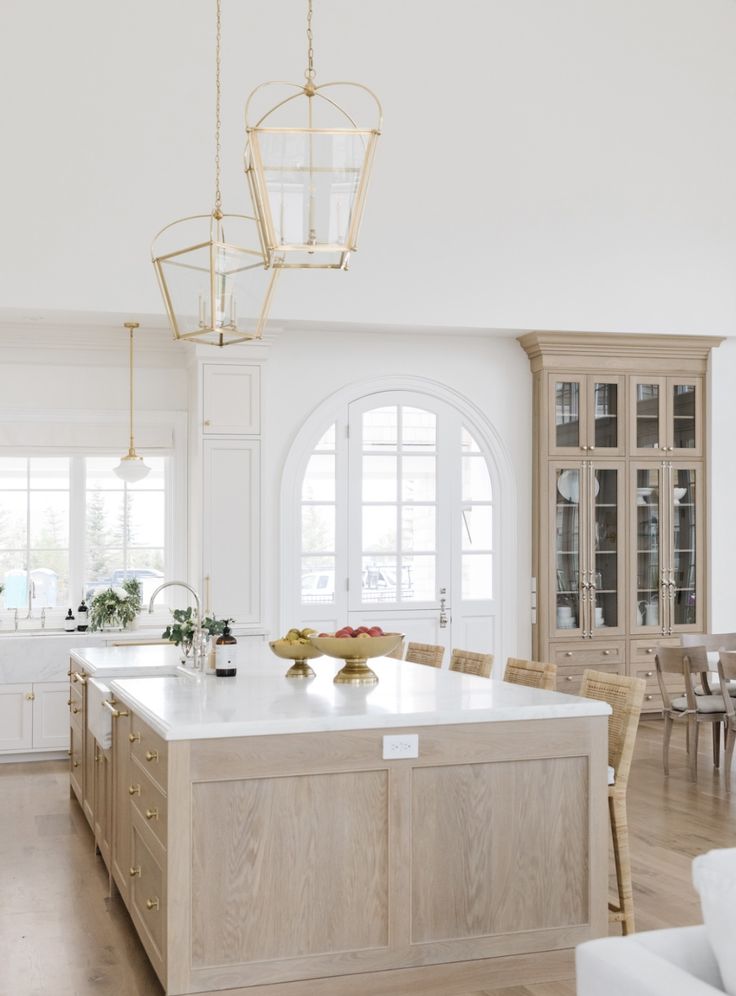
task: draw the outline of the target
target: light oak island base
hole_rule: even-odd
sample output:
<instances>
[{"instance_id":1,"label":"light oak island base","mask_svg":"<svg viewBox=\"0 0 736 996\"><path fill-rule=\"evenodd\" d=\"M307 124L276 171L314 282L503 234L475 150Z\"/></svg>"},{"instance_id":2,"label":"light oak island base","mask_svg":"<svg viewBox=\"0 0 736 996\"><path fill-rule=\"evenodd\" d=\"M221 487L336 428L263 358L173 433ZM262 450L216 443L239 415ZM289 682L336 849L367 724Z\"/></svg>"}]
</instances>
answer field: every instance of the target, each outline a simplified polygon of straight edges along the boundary
<instances>
[{"instance_id":1,"label":"light oak island base","mask_svg":"<svg viewBox=\"0 0 736 996\"><path fill-rule=\"evenodd\" d=\"M135 882L141 896L132 917L168 994L228 992L256 996L300 996L317 991L325 994L460 993L479 985L498 987L569 976L574 945L607 932L606 716L391 729L419 735L419 759L382 760L383 730L369 730L167 742L164 751L143 723L131 714L131 731L141 737L133 743L132 769L139 780L139 756L155 755L156 779L166 793L166 835L159 821L132 816L137 853L157 857L153 894L145 863ZM142 866L134 853L131 871Z\"/></svg>"}]
</instances>

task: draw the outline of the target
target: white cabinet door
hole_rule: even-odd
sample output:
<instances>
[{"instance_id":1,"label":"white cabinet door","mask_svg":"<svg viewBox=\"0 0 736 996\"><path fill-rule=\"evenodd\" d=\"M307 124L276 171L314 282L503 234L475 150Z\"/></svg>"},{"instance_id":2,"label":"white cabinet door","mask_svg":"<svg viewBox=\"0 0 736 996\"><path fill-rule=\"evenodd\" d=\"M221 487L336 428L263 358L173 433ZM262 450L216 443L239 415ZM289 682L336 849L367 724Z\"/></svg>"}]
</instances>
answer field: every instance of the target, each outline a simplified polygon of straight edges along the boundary
<instances>
[{"instance_id":1,"label":"white cabinet door","mask_svg":"<svg viewBox=\"0 0 736 996\"><path fill-rule=\"evenodd\" d=\"M33 685L29 684L12 684L0 685L0 751L14 751L32 748L33 713ZM68 716L65 709L65 717L68 724Z\"/></svg>"},{"instance_id":2,"label":"white cabinet door","mask_svg":"<svg viewBox=\"0 0 736 996\"><path fill-rule=\"evenodd\" d=\"M205 435L222 434L257 435L260 431L260 367L228 364L204 363L203 368L203 431Z\"/></svg>"},{"instance_id":3,"label":"white cabinet door","mask_svg":"<svg viewBox=\"0 0 736 996\"><path fill-rule=\"evenodd\" d=\"M33 709L33 748L38 749L67 749L69 745L69 708L67 704L69 696L69 682L33 683L34 698L32 703Z\"/></svg>"},{"instance_id":4,"label":"white cabinet door","mask_svg":"<svg viewBox=\"0 0 736 996\"><path fill-rule=\"evenodd\" d=\"M210 608L220 618L229 617L240 623L256 623L260 621L259 579L260 575L260 515L259 446L258 441L206 439L203 448L204 467L203 522L203 575L210 579Z\"/></svg>"}]
</instances>

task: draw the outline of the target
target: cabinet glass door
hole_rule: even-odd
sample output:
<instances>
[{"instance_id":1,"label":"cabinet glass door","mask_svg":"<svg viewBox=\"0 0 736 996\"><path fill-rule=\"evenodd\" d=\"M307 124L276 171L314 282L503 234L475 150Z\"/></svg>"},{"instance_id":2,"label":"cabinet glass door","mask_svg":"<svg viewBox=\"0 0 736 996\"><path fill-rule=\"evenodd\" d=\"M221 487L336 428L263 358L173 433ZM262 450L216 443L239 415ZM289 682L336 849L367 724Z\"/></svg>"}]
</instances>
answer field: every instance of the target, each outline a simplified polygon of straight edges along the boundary
<instances>
[{"instance_id":1,"label":"cabinet glass door","mask_svg":"<svg viewBox=\"0 0 736 996\"><path fill-rule=\"evenodd\" d=\"M621 556L622 546L619 519L621 506L620 491L622 477L621 468L592 466L592 514L591 519L592 533L591 558L592 604L590 624L596 633L622 626L619 591L623 589Z\"/></svg>"},{"instance_id":2,"label":"cabinet glass door","mask_svg":"<svg viewBox=\"0 0 736 996\"><path fill-rule=\"evenodd\" d=\"M668 426L669 430L668 447L673 451L686 451L690 456L701 451L699 407L700 383L698 377L686 382L669 378L668 383Z\"/></svg>"},{"instance_id":3,"label":"cabinet glass door","mask_svg":"<svg viewBox=\"0 0 736 996\"><path fill-rule=\"evenodd\" d=\"M665 415L666 393L666 378L632 378L630 385L631 411L631 448L633 452L644 455L649 454L656 454L665 449L666 440Z\"/></svg>"},{"instance_id":4,"label":"cabinet glass door","mask_svg":"<svg viewBox=\"0 0 736 996\"><path fill-rule=\"evenodd\" d=\"M670 469L671 482L670 499L672 530L671 541L672 545L671 570L669 576L671 627L694 626L698 621L698 594L700 515L698 504L698 471L694 468L680 468L675 466Z\"/></svg>"},{"instance_id":5,"label":"cabinet glass door","mask_svg":"<svg viewBox=\"0 0 736 996\"><path fill-rule=\"evenodd\" d=\"M583 414L585 407L585 377L569 377L563 376L552 378L551 383L552 418L550 423L551 429L550 448L551 452L562 452L571 450L580 451L584 444L584 433Z\"/></svg>"},{"instance_id":6,"label":"cabinet glass door","mask_svg":"<svg viewBox=\"0 0 736 996\"><path fill-rule=\"evenodd\" d=\"M633 515L635 527L636 551L635 567L636 571L635 588L636 604L634 608L634 622L637 627L652 631L661 631L663 623L663 607L661 603L662 560L662 507L661 500L664 465L660 464L652 467L638 467L634 469L635 486Z\"/></svg>"},{"instance_id":7,"label":"cabinet glass door","mask_svg":"<svg viewBox=\"0 0 736 996\"><path fill-rule=\"evenodd\" d=\"M570 467L558 466L553 469L553 501L555 528L554 585L554 618L551 625L559 634L563 631L579 630L582 625L580 594L581 590L581 537L582 533L581 510L581 497L583 490L583 469L579 466Z\"/></svg>"},{"instance_id":8,"label":"cabinet glass door","mask_svg":"<svg viewBox=\"0 0 736 996\"><path fill-rule=\"evenodd\" d=\"M621 443L620 438L622 427L619 416L623 383L618 379L612 379L608 381L600 381L591 377L590 386L591 393L590 402L590 409L593 421L592 432L592 444L596 450L605 450L618 451Z\"/></svg>"}]
</instances>

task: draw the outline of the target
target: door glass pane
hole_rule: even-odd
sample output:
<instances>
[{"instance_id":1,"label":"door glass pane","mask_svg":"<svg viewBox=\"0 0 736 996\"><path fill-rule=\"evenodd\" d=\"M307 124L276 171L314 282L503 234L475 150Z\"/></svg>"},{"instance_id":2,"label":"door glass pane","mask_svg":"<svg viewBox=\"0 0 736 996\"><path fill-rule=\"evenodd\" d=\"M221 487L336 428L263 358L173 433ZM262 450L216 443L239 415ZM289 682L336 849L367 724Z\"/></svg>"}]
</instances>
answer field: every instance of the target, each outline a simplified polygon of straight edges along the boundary
<instances>
[{"instance_id":1,"label":"door glass pane","mask_svg":"<svg viewBox=\"0 0 736 996\"><path fill-rule=\"evenodd\" d=\"M393 504L383 506L363 506L363 553L376 552L380 553L397 551L397 507Z\"/></svg>"},{"instance_id":2,"label":"door glass pane","mask_svg":"<svg viewBox=\"0 0 736 996\"><path fill-rule=\"evenodd\" d=\"M436 597L436 557L432 555L403 555L402 560L402 584L400 594L401 601L408 602L433 601Z\"/></svg>"},{"instance_id":3,"label":"door glass pane","mask_svg":"<svg viewBox=\"0 0 736 996\"><path fill-rule=\"evenodd\" d=\"M677 449L693 449L696 444L696 388L694 384L675 384L673 388L672 402L673 420L673 446Z\"/></svg>"},{"instance_id":4,"label":"door glass pane","mask_svg":"<svg viewBox=\"0 0 736 996\"><path fill-rule=\"evenodd\" d=\"M636 406L636 446L640 449L659 449L660 441L659 410L659 384L653 384L637 383L635 388Z\"/></svg>"},{"instance_id":5,"label":"door glass pane","mask_svg":"<svg viewBox=\"0 0 736 996\"><path fill-rule=\"evenodd\" d=\"M492 509L490 505L468 505L461 510L462 524L462 535L461 544L464 551L481 550L488 551L492 550Z\"/></svg>"},{"instance_id":6,"label":"door glass pane","mask_svg":"<svg viewBox=\"0 0 736 996\"><path fill-rule=\"evenodd\" d=\"M436 548L436 515L434 506L402 506L401 539L401 550L412 552L434 552Z\"/></svg>"},{"instance_id":7,"label":"door glass pane","mask_svg":"<svg viewBox=\"0 0 736 996\"><path fill-rule=\"evenodd\" d=\"M363 459L362 494L363 501L383 501L392 502L397 500L397 456L365 455Z\"/></svg>"},{"instance_id":8,"label":"door glass pane","mask_svg":"<svg viewBox=\"0 0 736 996\"><path fill-rule=\"evenodd\" d=\"M492 497L490 476L486 459L481 455L462 456L462 500L467 502L482 501L490 501Z\"/></svg>"},{"instance_id":9,"label":"door glass pane","mask_svg":"<svg viewBox=\"0 0 736 996\"><path fill-rule=\"evenodd\" d=\"M383 408L376 408L363 414L362 423L362 429L363 449L368 450L396 450L398 438L398 409L395 405Z\"/></svg>"},{"instance_id":10,"label":"door glass pane","mask_svg":"<svg viewBox=\"0 0 736 996\"><path fill-rule=\"evenodd\" d=\"M313 557L306 556L301 559L301 601L306 604L333 604L335 596L335 558L331 556Z\"/></svg>"},{"instance_id":11,"label":"door glass pane","mask_svg":"<svg viewBox=\"0 0 736 996\"><path fill-rule=\"evenodd\" d=\"M580 443L580 382L556 382L555 387L555 407L556 447L579 447Z\"/></svg>"},{"instance_id":12,"label":"door glass pane","mask_svg":"<svg viewBox=\"0 0 736 996\"><path fill-rule=\"evenodd\" d=\"M403 450L423 451L432 450L436 447L436 417L434 413L419 409L408 407L402 407L401 432Z\"/></svg>"},{"instance_id":13,"label":"door glass pane","mask_svg":"<svg viewBox=\"0 0 736 996\"><path fill-rule=\"evenodd\" d=\"M637 537L637 611L636 616L638 625L659 626L661 614L660 607L660 518L659 514L660 474L659 469L638 469L636 473Z\"/></svg>"},{"instance_id":14,"label":"door glass pane","mask_svg":"<svg viewBox=\"0 0 736 996\"><path fill-rule=\"evenodd\" d=\"M366 603L385 602L394 602L398 600L399 595L397 583L398 573L398 561L396 557L370 555L362 557L362 601Z\"/></svg>"},{"instance_id":15,"label":"door glass pane","mask_svg":"<svg viewBox=\"0 0 736 996\"><path fill-rule=\"evenodd\" d=\"M308 462L302 486L302 500L311 501L327 501L331 502L335 500L335 454L321 453L312 455Z\"/></svg>"},{"instance_id":16,"label":"door glass pane","mask_svg":"<svg viewBox=\"0 0 736 996\"><path fill-rule=\"evenodd\" d=\"M334 552L335 548L335 509L333 505L303 505L302 510L302 549L303 553Z\"/></svg>"},{"instance_id":17,"label":"door glass pane","mask_svg":"<svg viewBox=\"0 0 736 996\"><path fill-rule=\"evenodd\" d=\"M597 448L615 448L618 444L618 385L614 383L596 383L594 385L594 432L595 444Z\"/></svg>"},{"instance_id":18,"label":"door glass pane","mask_svg":"<svg viewBox=\"0 0 736 996\"><path fill-rule=\"evenodd\" d=\"M594 473L593 526L594 559L593 574L594 593L595 597L593 619L594 628L614 627L618 625L618 551L619 547L618 530L618 471L611 469L596 469Z\"/></svg>"},{"instance_id":19,"label":"door glass pane","mask_svg":"<svg viewBox=\"0 0 736 996\"><path fill-rule=\"evenodd\" d=\"M463 554L462 563L461 596L463 600L486 600L493 597L492 571L492 554Z\"/></svg>"},{"instance_id":20,"label":"door glass pane","mask_svg":"<svg viewBox=\"0 0 736 996\"><path fill-rule=\"evenodd\" d=\"M421 501L434 502L436 493L436 458L432 456L404 456L402 460L402 467L401 471L402 481L401 498L405 501Z\"/></svg>"},{"instance_id":21,"label":"door glass pane","mask_svg":"<svg viewBox=\"0 0 736 996\"><path fill-rule=\"evenodd\" d=\"M556 624L558 629L572 629L581 625L579 596L580 588L580 481L581 473L579 469L566 469L556 471L556 528L555 533L556 591Z\"/></svg>"},{"instance_id":22,"label":"door glass pane","mask_svg":"<svg viewBox=\"0 0 736 996\"><path fill-rule=\"evenodd\" d=\"M678 469L673 471L673 489L671 497L673 530L673 575L674 587L673 624L678 625L694 624L696 619L696 474L694 470Z\"/></svg>"}]
</instances>

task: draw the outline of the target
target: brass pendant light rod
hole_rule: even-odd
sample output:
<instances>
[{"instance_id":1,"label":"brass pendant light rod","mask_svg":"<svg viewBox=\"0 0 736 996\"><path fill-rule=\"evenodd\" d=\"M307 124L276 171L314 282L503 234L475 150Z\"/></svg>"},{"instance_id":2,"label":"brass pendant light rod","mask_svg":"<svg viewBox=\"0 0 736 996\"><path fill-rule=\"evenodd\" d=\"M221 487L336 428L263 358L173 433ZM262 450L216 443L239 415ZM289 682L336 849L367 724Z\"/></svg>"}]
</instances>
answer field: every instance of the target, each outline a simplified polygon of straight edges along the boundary
<instances>
[{"instance_id":1,"label":"brass pendant light rod","mask_svg":"<svg viewBox=\"0 0 736 996\"><path fill-rule=\"evenodd\" d=\"M135 456L134 437L134 378L133 374L134 352L134 330L139 327L139 323L135 322L127 322L123 324L129 331L129 401L130 405L129 434L129 456Z\"/></svg>"},{"instance_id":2,"label":"brass pendant light rod","mask_svg":"<svg viewBox=\"0 0 736 996\"><path fill-rule=\"evenodd\" d=\"M215 83L216 94L215 109L215 204L213 214L216 220L221 220L222 216L221 175L221 55L222 23L221 0L216 0L216 57L215 62L216 66Z\"/></svg>"},{"instance_id":3,"label":"brass pendant light rod","mask_svg":"<svg viewBox=\"0 0 736 996\"><path fill-rule=\"evenodd\" d=\"M140 327L138 322L124 322L124 326L129 332L129 402L130 406L129 419L129 448L128 453L121 457L119 465L114 468L114 473L127 483L132 484L144 478L151 469L145 465L142 458L135 452L134 433L134 330Z\"/></svg>"}]
</instances>

